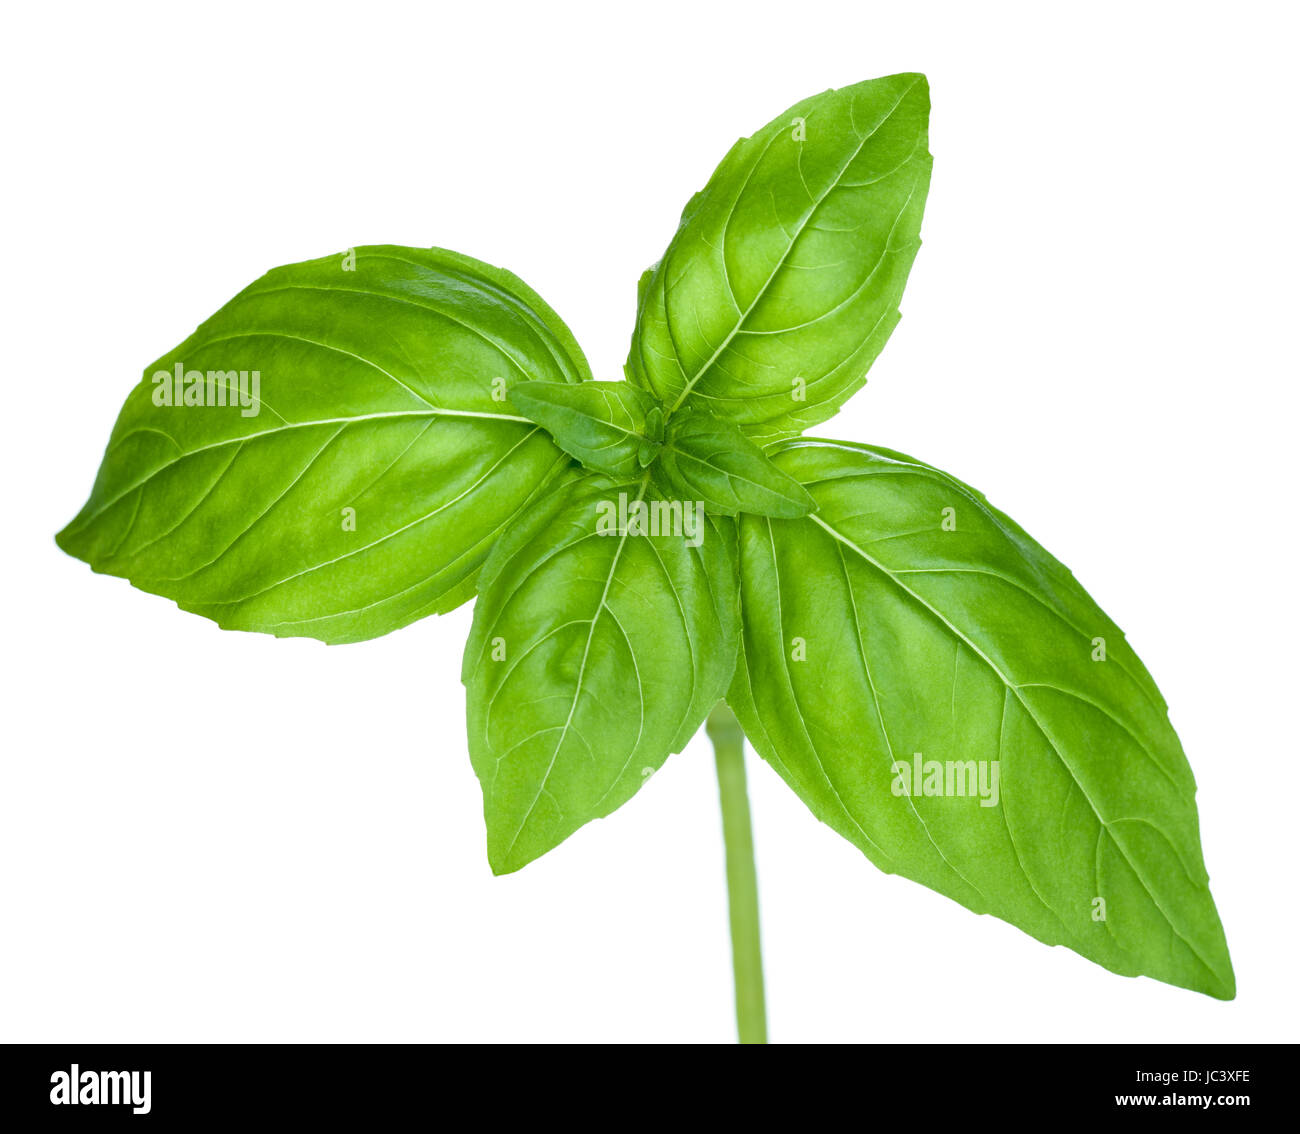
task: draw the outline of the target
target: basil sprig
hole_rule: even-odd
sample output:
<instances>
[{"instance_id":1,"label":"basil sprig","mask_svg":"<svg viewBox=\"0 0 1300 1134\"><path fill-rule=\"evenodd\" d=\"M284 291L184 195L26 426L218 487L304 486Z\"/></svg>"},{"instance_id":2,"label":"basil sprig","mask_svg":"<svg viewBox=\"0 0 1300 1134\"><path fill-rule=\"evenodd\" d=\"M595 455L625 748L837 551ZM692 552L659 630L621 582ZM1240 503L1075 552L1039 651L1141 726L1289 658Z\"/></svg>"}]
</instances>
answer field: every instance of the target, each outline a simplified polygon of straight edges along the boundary
<instances>
[{"instance_id":1,"label":"basil sprig","mask_svg":"<svg viewBox=\"0 0 1300 1134\"><path fill-rule=\"evenodd\" d=\"M1193 777L1155 684L1120 632L1061 564L973 489L921 462L884 449L799 435L832 416L858 387L896 324L930 181L926 79L905 73L823 93L799 103L732 148L686 210L665 254L642 278L624 382L595 381L571 333L540 297L513 274L447 251L372 246L268 272L146 370L122 409L88 502L57 539L65 551L229 628L353 643L478 598L464 660L470 756L482 784L492 870L515 871L630 799L724 697L755 747L814 813L877 864L1124 975L1143 974L1223 999L1234 996L1234 977L1200 849Z\"/></svg>"}]
</instances>

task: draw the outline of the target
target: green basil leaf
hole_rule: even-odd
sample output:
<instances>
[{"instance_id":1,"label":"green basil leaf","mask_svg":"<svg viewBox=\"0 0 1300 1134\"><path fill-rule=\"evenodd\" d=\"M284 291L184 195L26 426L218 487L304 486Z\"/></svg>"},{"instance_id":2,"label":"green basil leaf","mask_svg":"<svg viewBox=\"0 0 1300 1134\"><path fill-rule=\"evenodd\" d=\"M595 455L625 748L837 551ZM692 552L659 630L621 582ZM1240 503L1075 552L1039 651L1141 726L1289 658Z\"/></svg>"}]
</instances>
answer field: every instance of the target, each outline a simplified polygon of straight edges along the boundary
<instances>
[{"instance_id":1,"label":"green basil leaf","mask_svg":"<svg viewBox=\"0 0 1300 1134\"><path fill-rule=\"evenodd\" d=\"M729 699L754 745L819 817L857 845L882 870L903 874L979 912L994 914L1049 944L1063 944L1116 973L1148 976L1224 999L1234 996L1233 970L1201 857L1193 777L1156 686L1127 642L1066 569L979 494L941 472L889 451L835 442L799 441L783 449L773 460L812 491L819 511L801 520L740 519L743 655Z\"/></svg>"},{"instance_id":2,"label":"green basil leaf","mask_svg":"<svg viewBox=\"0 0 1300 1134\"><path fill-rule=\"evenodd\" d=\"M669 423L666 444L661 454L661 470L672 491L686 499L701 500L709 511L731 516L743 512L759 515L789 518L801 517L814 509L814 502L806 490L769 460L760 448L748 439L737 426L713 418L706 414L685 412L677 414Z\"/></svg>"},{"instance_id":3,"label":"green basil leaf","mask_svg":"<svg viewBox=\"0 0 1300 1134\"><path fill-rule=\"evenodd\" d=\"M792 434L831 416L860 385L898 320L898 304L915 254L932 161L927 151L928 88L924 76L904 73L826 92L799 103L730 150L706 186L688 205L666 254L640 283L637 324L626 369L631 381L653 392L671 411L689 400L765 439Z\"/></svg>"},{"instance_id":4,"label":"green basil leaf","mask_svg":"<svg viewBox=\"0 0 1300 1134\"><path fill-rule=\"evenodd\" d=\"M507 388L520 379L578 383L591 377L585 359L562 322L531 289L507 272L445 250L369 247L271 271L232 300L184 342L148 368L122 409L88 503L57 538L64 551L230 628L347 643L379 635L472 598L477 571L508 521L570 463L541 429L512 411Z\"/></svg>"},{"instance_id":5,"label":"green basil leaf","mask_svg":"<svg viewBox=\"0 0 1300 1134\"><path fill-rule=\"evenodd\" d=\"M734 525L655 499L648 475L628 482L577 471L568 490L550 495L506 532L485 565L462 673L467 689L467 726L471 758L483 789L489 860L494 873L514 872L558 844L588 821L608 814L627 801L670 754L682 748L728 688L735 666L738 615L733 553Z\"/></svg>"},{"instance_id":6,"label":"green basil leaf","mask_svg":"<svg viewBox=\"0 0 1300 1134\"><path fill-rule=\"evenodd\" d=\"M590 469L624 477L636 476L643 466L637 458L647 443L651 444L651 460L657 447L651 442L648 415L657 408L648 394L626 382L584 382L580 384L532 381L512 386L509 399L519 412L548 431L557 445Z\"/></svg>"}]
</instances>

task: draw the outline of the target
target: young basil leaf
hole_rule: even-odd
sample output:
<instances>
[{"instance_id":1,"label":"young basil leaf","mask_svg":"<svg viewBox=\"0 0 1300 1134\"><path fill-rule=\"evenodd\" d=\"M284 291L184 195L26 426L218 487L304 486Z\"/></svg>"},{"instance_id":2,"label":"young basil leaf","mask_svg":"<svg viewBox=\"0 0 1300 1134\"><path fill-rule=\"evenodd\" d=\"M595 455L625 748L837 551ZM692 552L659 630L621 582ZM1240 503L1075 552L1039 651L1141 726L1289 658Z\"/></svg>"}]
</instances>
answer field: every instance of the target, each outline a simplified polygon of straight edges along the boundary
<instances>
[{"instance_id":1,"label":"young basil leaf","mask_svg":"<svg viewBox=\"0 0 1300 1134\"><path fill-rule=\"evenodd\" d=\"M626 369L631 381L653 392L671 411L690 400L764 438L793 434L830 417L865 380L866 372L899 320L898 305L915 252L932 163L927 151L928 89L924 76L904 73L826 92L797 104L729 152L704 189L690 201L666 254L640 283L637 323Z\"/></svg>"},{"instance_id":2,"label":"young basil leaf","mask_svg":"<svg viewBox=\"0 0 1300 1134\"><path fill-rule=\"evenodd\" d=\"M1234 996L1233 971L1201 856L1193 777L1156 686L1120 632L1062 566L982 496L942 473L896 453L836 442L796 441L773 460L811 490L819 511L801 520L773 521L743 516L739 522L743 629L742 658L729 699L755 746L818 816L854 843L884 871L901 873L981 913L992 913L1049 944L1063 944L1116 973L1151 977L1221 998Z\"/></svg>"},{"instance_id":3,"label":"young basil leaf","mask_svg":"<svg viewBox=\"0 0 1300 1134\"><path fill-rule=\"evenodd\" d=\"M533 381L512 386L509 399L519 412L548 431L555 442L589 469L627 478L637 475L642 467L638 457L651 434L647 416L658 408L648 394L626 382L584 382L580 384Z\"/></svg>"},{"instance_id":4,"label":"young basil leaf","mask_svg":"<svg viewBox=\"0 0 1300 1134\"><path fill-rule=\"evenodd\" d=\"M649 439L656 443L663 443L666 427L666 418L661 406L655 403L647 413L647 430Z\"/></svg>"},{"instance_id":5,"label":"young basil leaf","mask_svg":"<svg viewBox=\"0 0 1300 1134\"><path fill-rule=\"evenodd\" d=\"M662 450L660 467L670 488L684 499L701 500L709 511L729 515L745 512L757 515L791 518L803 516L815 508L811 495L796 481L780 470L734 425L700 413L680 413L669 422L666 446Z\"/></svg>"},{"instance_id":6,"label":"young basil leaf","mask_svg":"<svg viewBox=\"0 0 1300 1134\"><path fill-rule=\"evenodd\" d=\"M88 503L56 539L65 551L229 628L347 643L379 635L472 598L477 570L509 520L569 464L543 430L510 410L506 389L519 379L578 383L591 374L569 331L538 295L510 273L452 252L381 246L275 269L246 289L146 371L121 411Z\"/></svg>"},{"instance_id":7,"label":"young basil leaf","mask_svg":"<svg viewBox=\"0 0 1300 1134\"><path fill-rule=\"evenodd\" d=\"M552 495L507 530L484 567L462 674L467 690L467 725L471 759L482 784L490 866L496 874L515 871L552 848L590 820L607 815L627 801L670 754L684 746L729 685L735 666L738 612L733 553L734 527L654 497L648 475L631 482L575 471L572 488Z\"/></svg>"}]
</instances>

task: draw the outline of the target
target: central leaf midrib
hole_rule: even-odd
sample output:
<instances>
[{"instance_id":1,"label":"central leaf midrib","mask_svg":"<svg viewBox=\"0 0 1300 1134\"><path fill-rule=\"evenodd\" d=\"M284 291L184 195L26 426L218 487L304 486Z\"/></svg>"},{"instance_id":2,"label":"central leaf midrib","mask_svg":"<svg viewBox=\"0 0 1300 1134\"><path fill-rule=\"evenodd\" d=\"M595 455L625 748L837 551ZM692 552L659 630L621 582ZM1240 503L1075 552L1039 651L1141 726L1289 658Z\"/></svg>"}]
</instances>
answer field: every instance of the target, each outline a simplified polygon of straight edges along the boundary
<instances>
[{"instance_id":1,"label":"central leaf midrib","mask_svg":"<svg viewBox=\"0 0 1300 1134\"><path fill-rule=\"evenodd\" d=\"M297 422L292 422L240 436L231 437L178 452L175 456L152 470L142 478L123 489L84 518L78 517L76 530L80 530L133 492L143 488L157 476L179 464L182 460L227 446L285 433L292 430L332 425L348 425L381 420L448 417L509 421L520 424L535 425L527 419L485 412L457 410L438 407L424 410L391 411ZM113 443L113 448L139 433L156 433L180 447L173 436L158 429L143 427L132 430Z\"/></svg>"}]
</instances>

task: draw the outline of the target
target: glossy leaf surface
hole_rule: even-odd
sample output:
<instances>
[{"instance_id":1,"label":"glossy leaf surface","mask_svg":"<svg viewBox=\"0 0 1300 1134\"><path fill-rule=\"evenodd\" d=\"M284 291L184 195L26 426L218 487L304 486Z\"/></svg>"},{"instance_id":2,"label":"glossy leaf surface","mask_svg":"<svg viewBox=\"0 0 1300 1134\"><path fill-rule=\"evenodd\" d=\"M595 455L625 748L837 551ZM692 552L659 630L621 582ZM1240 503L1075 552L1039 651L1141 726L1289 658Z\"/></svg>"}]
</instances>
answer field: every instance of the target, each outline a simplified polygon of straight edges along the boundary
<instances>
[{"instance_id":1,"label":"glossy leaf surface","mask_svg":"<svg viewBox=\"0 0 1300 1134\"><path fill-rule=\"evenodd\" d=\"M700 500L710 513L733 516L741 512L788 518L803 516L813 509L813 500L800 484L776 467L736 426L701 413L680 413L671 420L659 462L665 483L683 499Z\"/></svg>"},{"instance_id":2,"label":"glossy leaf surface","mask_svg":"<svg viewBox=\"0 0 1300 1134\"><path fill-rule=\"evenodd\" d=\"M1063 944L1117 973L1147 975L1226 999L1234 994L1233 973L1201 854L1193 777L1158 690L1122 634L1059 563L976 492L931 467L887 451L835 442L797 441L773 459L812 492L819 511L800 520L740 519L743 658L729 699L752 742L818 816L860 847L882 869L912 878L979 912L992 913L1050 944Z\"/></svg>"},{"instance_id":3,"label":"glossy leaf surface","mask_svg":"<svg viewBox=\"0 0 1300 1134\"><path fill-rule=\"evenodd\" d=\"M521 414L545 428L557 444L589 469L623 477L634 477L645 465L640 458L643 452L648 453L645 464L654 458L660 438L652 437L648 419L657 406L654 400L642 390L626 382L593 382L575 384L556 382L528 382L512 387L510 395L512 403Z\"/></svg>"},{"instance_id":4,"label":"glossy leaf surface","mask_svg":"<svg viewBox=\"0 0 1300 1134\"><path fill-rule=\"evenodd\" d=\"M927 150L928 88L923 75L900 74L826 92L799 103L730 150L704 189L689 202L668 251L640 283L637 322L626 370L630 380L654 392L671 410L690 401L764 439L798 432L831 416L858 387L898 321L898 305L916 250L932 162Z\"/></svg>"},{"instance_id":5,"label":"glossy leaf surface","mask_svg":"<svg viewBox=\"0 0 1300 1134\"><path fill-rule=\"evenodd\" d=\"M674 531L666 508L643 528L633 517L658 503L646 477L626 483L588 473L529 513L502 538L485 568L464 661L470 755L483 788L489 860L496 873L512 872L549 850L590 820L608 814L627 801L672 752L680 751L725 692L734 671L737 628L737 594L729 539L733 529L699 515L699 527L687 519Z\"/></svg>"},{"instance_id":6,"label":"glossy leaf surface","mask_svg":"<svg viewBox=\"0 0 1300 1134\"><path fill-rule=\"evenodd\" d=\"M57 538L65 551L229 628L346 642L382 635L429 613L445 611L472 597L477 571L504 525L569 462L543 431L508 407L508 387L528 379L575 383L590 377L584 358L561 321L529 287L503 270L442 250L372 247L273 270L248 288L148 369L121 411L89 501Z\"/></svg>"}]
</instances>

